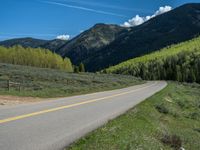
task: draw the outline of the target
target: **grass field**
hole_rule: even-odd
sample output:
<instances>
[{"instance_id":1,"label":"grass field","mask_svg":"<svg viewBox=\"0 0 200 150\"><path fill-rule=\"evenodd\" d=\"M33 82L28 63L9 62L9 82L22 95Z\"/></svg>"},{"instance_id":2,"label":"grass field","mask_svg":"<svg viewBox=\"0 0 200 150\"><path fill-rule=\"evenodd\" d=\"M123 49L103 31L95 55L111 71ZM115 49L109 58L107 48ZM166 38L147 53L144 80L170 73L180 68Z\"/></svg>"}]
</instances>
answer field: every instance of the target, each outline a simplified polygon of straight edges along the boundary
<instances>
[{"instance_id":1,"label":"grass field","mask_svg":"<svg viewBox=\"0 0 200 150\"><path fill-rule=\"evenodd\" d=\"M109 122L104 126L87 135L87 136L76 142L69 147L70 150L131 150L163 150L178 149L182 147L187 150L200 150L200 141L199 143L200 135L200 85L196 84L182 84L171 82L164 90L158 93L137 106L129 111L125 114Z\"/></svg>"},{"instance_id":2,"label":"grass field","mask_svg":"<svg viewBox=\"0 0 200 150\"><path fill-rule=\"evenodd\" d=\"M0 63L0 94L3 95L29 96L34 97L61 97L74 95L81 94L90 93L100 91L115 89L143 83L144 81L131 76L117 75L113 75L89 73L79 73L81 74L68 73L64 71L50 69L46 69L31 67L15 65L4 64ZM13 82L21 83L21 89L20 93L17 86L15 86L10 88L10 91L8 91L7 84L8 79Z\"/></svg>"}]
</instances>

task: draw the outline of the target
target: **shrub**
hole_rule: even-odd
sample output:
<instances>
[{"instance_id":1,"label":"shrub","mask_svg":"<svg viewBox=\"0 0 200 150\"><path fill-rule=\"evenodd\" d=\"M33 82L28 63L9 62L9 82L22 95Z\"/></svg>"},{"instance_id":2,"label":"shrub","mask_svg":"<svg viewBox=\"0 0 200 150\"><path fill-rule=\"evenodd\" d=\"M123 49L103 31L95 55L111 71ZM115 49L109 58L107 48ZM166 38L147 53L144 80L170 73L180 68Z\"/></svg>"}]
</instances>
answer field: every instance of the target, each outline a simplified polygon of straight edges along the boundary
<instances>
[{"instance_id":1,"label":"shrub","mask_svg":"<svg viewBox=\"0 0 200 150\"><path fill-rule=\"evenodd\" d=\"M200 113L196 112L194 112L190 114L189 117L191 119L196 120L200 119Z\"/></svg>"},{"instance_id":2,"label":"shrub","mask_svg":"<svg viewBox=\"0 0 200 150\"><path fill-rule=\"evenodd\" d=\"M165 114L168 114L169 112L169 110L163 105L165 104L158 104L160 105L156 105L155 108L156 108L158 112Z\"/></svg>"},{"instance_id":3,"label":"shrub","mask_svg":"<svg viewBox=\"0 0 200 150\"><path fill-rule=\"evenodd\" d=\"M170 135L172 136L168 135L164 135L161 140L164 144L168 145L176 150L179 150L180 149L182 145L182 141L179 136L175 135Z\"/></svg>"},{"instance_id":4,"label":"shrub","mask_svg":"<svg viewBox=\"0 0 200 150\"><path fill-rule=\"evenodd\" d=\"M192 130L196 131L200 133L200 128L196 128Z\"/></svg>"},{"instance_id":5,"label":"shrub","mask_svg":"<svg viewBox=\"0 0 200 150\"><path fill-rule=\"evenodd\" d=\"M185 108L186 104L182 101L180 100L178 101L177 102L178 106L181 108Z\"/></svg>"}]
</instances>

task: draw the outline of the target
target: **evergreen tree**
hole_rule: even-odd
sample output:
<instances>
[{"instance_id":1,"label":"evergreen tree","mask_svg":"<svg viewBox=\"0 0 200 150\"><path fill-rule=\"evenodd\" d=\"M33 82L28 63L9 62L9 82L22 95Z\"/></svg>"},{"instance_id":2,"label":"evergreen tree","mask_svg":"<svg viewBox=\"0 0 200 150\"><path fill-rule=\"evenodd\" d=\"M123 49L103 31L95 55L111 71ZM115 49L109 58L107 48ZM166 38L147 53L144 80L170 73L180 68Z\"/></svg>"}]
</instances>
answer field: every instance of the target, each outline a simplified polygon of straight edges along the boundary
<instances>
[{"instance_id":1,"label":"evergreen tree","mask_svg":"<svg viewBox=\"0 0 200 150\"><path fill-rule=\"evenodd\" d=\"M193 69L190 69L190 71L188 75L188 82L192 82L190 83L196 82L196 79Z\"/></svg>"},{"instance_id":2,"label":"evergreen tree","mask_svg":"<svg viewBox=\"0 0 200 150\"><path fill-rule=\"evenodd\" d=\"M78 66L74 66L74 71L75 73L79 73L79 67Z\"/></svg>"},{"instance_id":3,"label":"evergreen tree","mask_svg":"<svg viewBox=\"0 0 200 150\"><path fill-rule=\"evenodd\" d=\"M83 63L80 63L79 68L79 72L85 72L85 68Z\"/></svg>"},{"instance_id":4,"label":"evergreen tree","mask_svg":"<svg viewBox=\"0 0 200 150\"><path fill-rule=\"evenodd\" d=\"M182 76L180 66L177 65L176 68L176 79L174 80L181 82L182 82Z\"/></svg>"}]
</instances>

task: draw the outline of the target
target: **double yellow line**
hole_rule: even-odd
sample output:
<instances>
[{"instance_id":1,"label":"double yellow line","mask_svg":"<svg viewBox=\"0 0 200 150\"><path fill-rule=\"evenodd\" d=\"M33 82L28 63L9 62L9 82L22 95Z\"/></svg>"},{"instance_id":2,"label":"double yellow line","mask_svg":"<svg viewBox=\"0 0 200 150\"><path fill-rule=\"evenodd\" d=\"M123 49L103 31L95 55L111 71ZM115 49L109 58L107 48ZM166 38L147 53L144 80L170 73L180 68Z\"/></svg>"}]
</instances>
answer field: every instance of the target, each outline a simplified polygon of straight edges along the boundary
<instances>
[{"instance_id":1,"label":"double yellow line","mask_svg":"<svg viewBox=\"0 0 200 150\"><path fill-rule=\"evenodd\" d=\"M149 86L147 86L134 90L133 90L126 92L121 93L109 96L95 99L86 101L84 102L77 103L69 105L67 105L63 106L50 109L48 109L36 112L31 113L18 116L5 119L1 120L0 119L0 124L13 121L26 118L34 116L43 114L51 112L54 112L60 110L69 108L78 106L86 104L92 103L103 100L112 98L124 95L138 91L143 89L148 88L155 85L156 84L158 83L156 81L155 83Z\"/></svg>"}]
</instances>

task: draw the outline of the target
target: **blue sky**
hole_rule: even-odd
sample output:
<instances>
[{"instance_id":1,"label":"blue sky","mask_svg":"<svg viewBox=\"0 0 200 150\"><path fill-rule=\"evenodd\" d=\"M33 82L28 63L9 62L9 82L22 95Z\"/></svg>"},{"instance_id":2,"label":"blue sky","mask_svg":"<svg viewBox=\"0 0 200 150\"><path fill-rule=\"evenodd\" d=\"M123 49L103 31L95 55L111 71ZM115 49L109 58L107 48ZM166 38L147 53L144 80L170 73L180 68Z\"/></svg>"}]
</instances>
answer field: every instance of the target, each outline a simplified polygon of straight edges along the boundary
<instances>
[{"instance_id":1,"label":"blue sky","mask_svg":"<svg viewBox=\"0 0 200 150\"><path fill-rule=\"evenodd\" d=\"M77 35L82 31L87 29L97 23L121 24L137 15L143 16L152 15L162 6L170 6L174 8L181 5L185 3L194 2L200 2L200 0L103 0L99 1L95 0L1 0L0 3L0 40L11 39L9 38L30 37L44 39L55 39L59 35L63 35L68 34L71 38Z\"/></svg>"}]
</instances>

